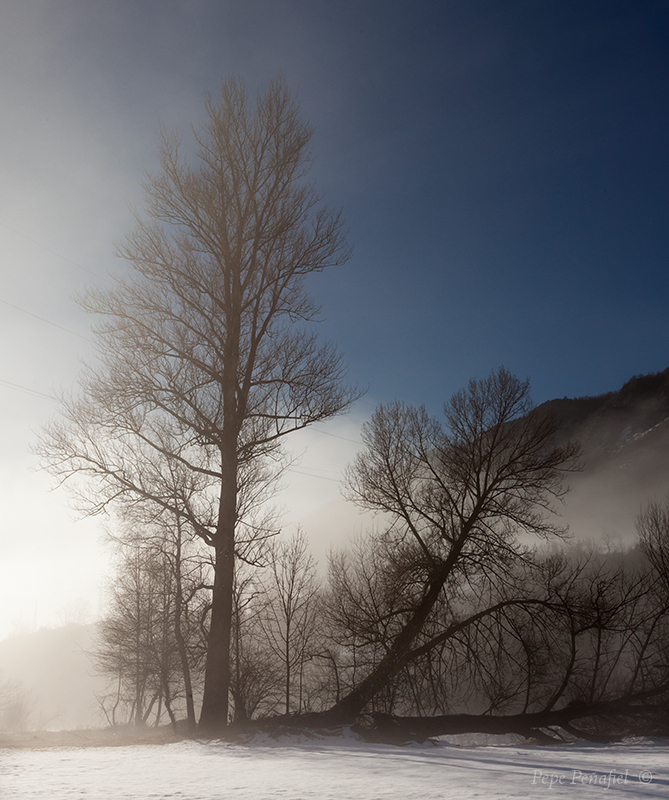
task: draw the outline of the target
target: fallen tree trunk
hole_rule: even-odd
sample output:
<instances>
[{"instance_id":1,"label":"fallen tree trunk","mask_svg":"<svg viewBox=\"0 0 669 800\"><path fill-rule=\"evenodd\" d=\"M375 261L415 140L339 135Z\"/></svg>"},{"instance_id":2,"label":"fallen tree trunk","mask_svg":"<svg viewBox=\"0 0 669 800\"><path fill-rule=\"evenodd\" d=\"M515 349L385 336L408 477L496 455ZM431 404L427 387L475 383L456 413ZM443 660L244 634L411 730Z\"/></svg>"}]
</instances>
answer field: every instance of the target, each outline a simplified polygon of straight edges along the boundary
<instances>
[{"instance_id":1,"label":"fallen tree trunk","mask_svg":"<svg viewBox=\"0 0 669 800\"><path fill-rule=\"evenodd\" d=\"M592 703L574 702L560 709L500 716L461 714L440 715L431 717L403 717L375 712L367 715L371 722L368 726L368 738L373 738L377 741L415 741L422 742L433 737L471 733L494 734L515 734L545 742L562 740L557 731L561 729L573 737L602 742L609 742L617 739L626 733L650 733L649 728L657 726L659 716L663 717L664 728L669 726L668 703L666 699L661 703L654 701L654 696L668 692L666 686L651 692L640 693L616 700ZM583 727L574 725L578 720L590 722Z\"/></svg>"},{"instance_id":2,"label":"fallen tree trunk","mask_svg":"<svg viewBox=\"0 0 669 800\"><path fill-rule=\"evenodd\" d=\"M361 726L365 731L365 737L372 741L394 743L414 741L423 743L428 739L446 735L456 735L473 733L499 735L508 734L517 734L527 739L536 739L543 743L560 741L559 736L548 732L557 728L562 728L577 737L600 741L605 740L609 741L611 737L600 737L574 728L569 720L560 715L544 714L523 714L503 716L472 715L466 714L441 715L432 717L400 717L388 714L373 713L369 715L372 724Z\"/></svg>"},{"instance_id":3,"label":"fallen tree trunk","mask_svg":"<svg viewBox=\"0 0 669 800\"><path fill-rule=\"evenodd\" d=\"M473 733L501 735L512 733L544 743L565 741L558 732L562 730L572 737L601 742L611 742L628 733L645 734L656 733L658 724L669 730L669 683L652 690L631 694L612 700L592 703L573 702L560 709L507 715L448 714L428 717L414 716L398 716L374 711L360 716L344 715L337 707L325 712L282 716L253 720L230 726L226 733L233 738L241 734L265 732L271 735L300 732L349 728L369 741L399 744L410 741L423 742L432 737ZM574 726L579 721L588 721L584 726Z\"/></svg>"}]
</instances>

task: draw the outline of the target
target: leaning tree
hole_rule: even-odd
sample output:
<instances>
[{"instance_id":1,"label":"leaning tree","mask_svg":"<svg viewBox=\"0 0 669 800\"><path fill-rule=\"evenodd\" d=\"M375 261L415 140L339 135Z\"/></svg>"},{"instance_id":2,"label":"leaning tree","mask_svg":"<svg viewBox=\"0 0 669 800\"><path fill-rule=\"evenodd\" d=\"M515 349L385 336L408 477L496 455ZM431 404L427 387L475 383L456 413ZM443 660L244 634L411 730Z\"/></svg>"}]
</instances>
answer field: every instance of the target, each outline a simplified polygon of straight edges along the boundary
<instances>
[{"instance_id":1,"label":"leaning tree","mask_svg":"<svg viewBox=\"0 0 669 800\"><path fill-rule=\"evenodd\" d=\"M309 168L312 128L300 118L297 105L281 79L275 79L253 104L240 80L226 81L218 98L207 97L205 124L193 129L194 145L185 155L179 135L163 129L159 149L160 169L144 178L145 205L136 216L136 226L117 251L129 264L128 276L116 279L114 288L87 292L80 302L95 315L99 361L83 375L79 397L62 401L61 418L45 429L40 446L48 467L63 479L92 479L92 490L82 490L87 510L100 512L113 500L152 504L180 517L213 548L215 573L200 726L211 731L227 724L230 677L230 645L235 558L267 529L252 513L261 503L280 466L280 442L286 434L343 412L357 395L344 382L345 366L332 344L320 344L310 325L319 310L304 285L310 274L344 262L349 256L340 214L324 208L305 176ZM173 483L164 480L167 464L187 476L187 490L175 498Z\"/></svg>"},{"instance_id":2,"label":"leaning tree","mask_svg":"<svg viewBox=\"0 0 669 800\"><path fill-rule=\"evenodd\" d=\"M383 560L394 600L384 612L384 656L336 705L332 711L343 718L353 718L408 665L425 655L499 604L515 602L495 598L527 551L523 538L531 535L543 537L561 535L551 515L551 502L564 494L561 479L565 471L573 469L578 447L556 442L558 421L532 408L528 384L501 368L485 379L472 381L445 405L445 426L421 409L396 403L379 407L362 432L366 448L356 458L347 475L347 495L363 507L383 513L388 525L383 536ZM457 612L464 599L489 598L491 603L464 617ZM449 612L434 631L434 613L444 598ZM346 576L339 575L340 596L354 606L356 595L340 591L348 585Z\"/></svg>"},{"instance_id":3,"label":"leaning tree","mask_svg":"<svg viewBox=\"0 0 669 800\"><path fill-rule=\"evenodd\" d=\"M555 502L564 494L563 477L578 466L578 446L561 438L559 420L531 406L528 384L502 368L482 380L473 380L445 404L445 425L423 410L396 403L380 407L363 430L364 447L347 473L347 494L362 506L381 513L384 527L357 551L355 560L342 555L331 561L328 619L344 658L339 666L346 687L324 718L344 723L367 716L377 735L406 738L473 731L534 734L555 725L570 730L573 720L587 720L585 729L598 736L597 725L615 717L618 727L631 719L638 728L649 725L669 693L663 635L669 618L665 594L656 602L658 578L632 570L599 567L594 556L581 563L540 554L532 544L536 538L559 541L564 532L554 514ZM661 576L668 514L653 506L640 522L644 550ZM395 717L395 709L417 707L423 676L429 679L426 717ZM487 710L476 715L439 713L477 695Z\"/></svg>"}]
</instances>

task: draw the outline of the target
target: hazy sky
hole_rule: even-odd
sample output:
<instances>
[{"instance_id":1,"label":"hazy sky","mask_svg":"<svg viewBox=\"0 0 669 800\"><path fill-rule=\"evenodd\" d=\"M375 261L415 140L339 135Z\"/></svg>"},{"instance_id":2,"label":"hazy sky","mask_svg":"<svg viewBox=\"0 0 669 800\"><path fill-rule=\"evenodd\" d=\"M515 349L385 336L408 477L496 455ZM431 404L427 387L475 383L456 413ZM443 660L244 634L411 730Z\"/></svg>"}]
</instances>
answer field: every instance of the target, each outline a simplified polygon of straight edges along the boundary
<instances>
[{"instance_id":1,"label":"hazy sky","mask_svg":"<svg viewBox=\"0 0 669 800\"><path fill-rule=\"evenodd\" d=\"M38 472L28 450L34 432L56 409L45 395L74 383L80 359L90 356L89 321L72 300L72 293L123 267L112 255L113 245L130 227L129 204L140 202L140 174L154 166L156 133L161 122L186 130L203 118L203 96L235 72L255 90L280 70L300 99L303 115L315 125L313 178L328 204L343 207L356 253L346 266L314 279L311 289L324 306L322 330L348 354L351 378L370 389L349 417L301 439L303 476L294 473L285 500L291 521L302 520L322 553L330 540L342 541L357 520L339 509L337 475L356 448L359 426L379 401L425 402L431 411L468 379L502 364L533 383L535 400L594 394L617 388L633 374L662 370L667 366L669 125L669 4L661 2L594 0L446 0L439 2L148 0L4 0L0 9L0 327L2 350L0 365L0 637L17 625L52 624L86 606L94 614L104 558L99 546L100 521L74 522L64 491L47 494L51 479Z\"/></svg>"}]
</instances>

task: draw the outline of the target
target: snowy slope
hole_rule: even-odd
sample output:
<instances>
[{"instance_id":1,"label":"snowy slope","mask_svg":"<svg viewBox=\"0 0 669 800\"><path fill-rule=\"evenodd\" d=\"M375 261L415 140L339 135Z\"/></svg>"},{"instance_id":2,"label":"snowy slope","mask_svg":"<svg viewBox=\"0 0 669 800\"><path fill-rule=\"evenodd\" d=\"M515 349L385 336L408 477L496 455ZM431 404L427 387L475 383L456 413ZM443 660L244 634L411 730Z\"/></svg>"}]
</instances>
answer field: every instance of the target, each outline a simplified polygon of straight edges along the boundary
<instances>
[{"instance_id":1,"label":"snowy slope","mask_svg":"<svg viewBox=\"0 0 669 800\"><path fill-rule=\"evenodd\" d=\"M577 800L606 797L631 798L669 798L669 742L649 741L610 746L580 744L560 747L423 745L401 748L357 742L295 740L244 745L213 742L186 742L164 745L94 748L0 749L0 797L4 800L142 800L172 798L187 800L275 800L324 800L339 799L362 800L456 798L463 800L502 798L570 798Z\"/></svg>"}]
</instances>

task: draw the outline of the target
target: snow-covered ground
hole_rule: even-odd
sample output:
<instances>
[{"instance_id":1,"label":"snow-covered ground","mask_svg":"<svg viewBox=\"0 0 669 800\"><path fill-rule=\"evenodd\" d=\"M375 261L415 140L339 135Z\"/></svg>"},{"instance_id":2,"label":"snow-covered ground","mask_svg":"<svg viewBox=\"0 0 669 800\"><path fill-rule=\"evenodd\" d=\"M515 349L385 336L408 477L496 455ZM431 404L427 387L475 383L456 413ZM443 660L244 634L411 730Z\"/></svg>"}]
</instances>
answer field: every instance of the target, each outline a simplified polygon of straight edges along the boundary
<instances>
[{"instance_id":1,"label":"snow-covered ground","mask_svg":"<svg viewBox=\"0 0 669 800\"><path fill-rule=\"evenodd\" d=\"M172 798L187 800L221 800L228 797L240 800L328 800L332 799L361 800L455 798L462 800L502 798L571 798L577 800L596 798L669 798L669 741L636 741L610 746L576 744L556 747L517 746L459 746L446 743L404 747L365 744L357 741L309 740L294 738L277 742L265 740L246 745L191 741L162 745L84 748L0 749L0 797L4 800L142 800Z\"/></svg>"}]
</instances>

